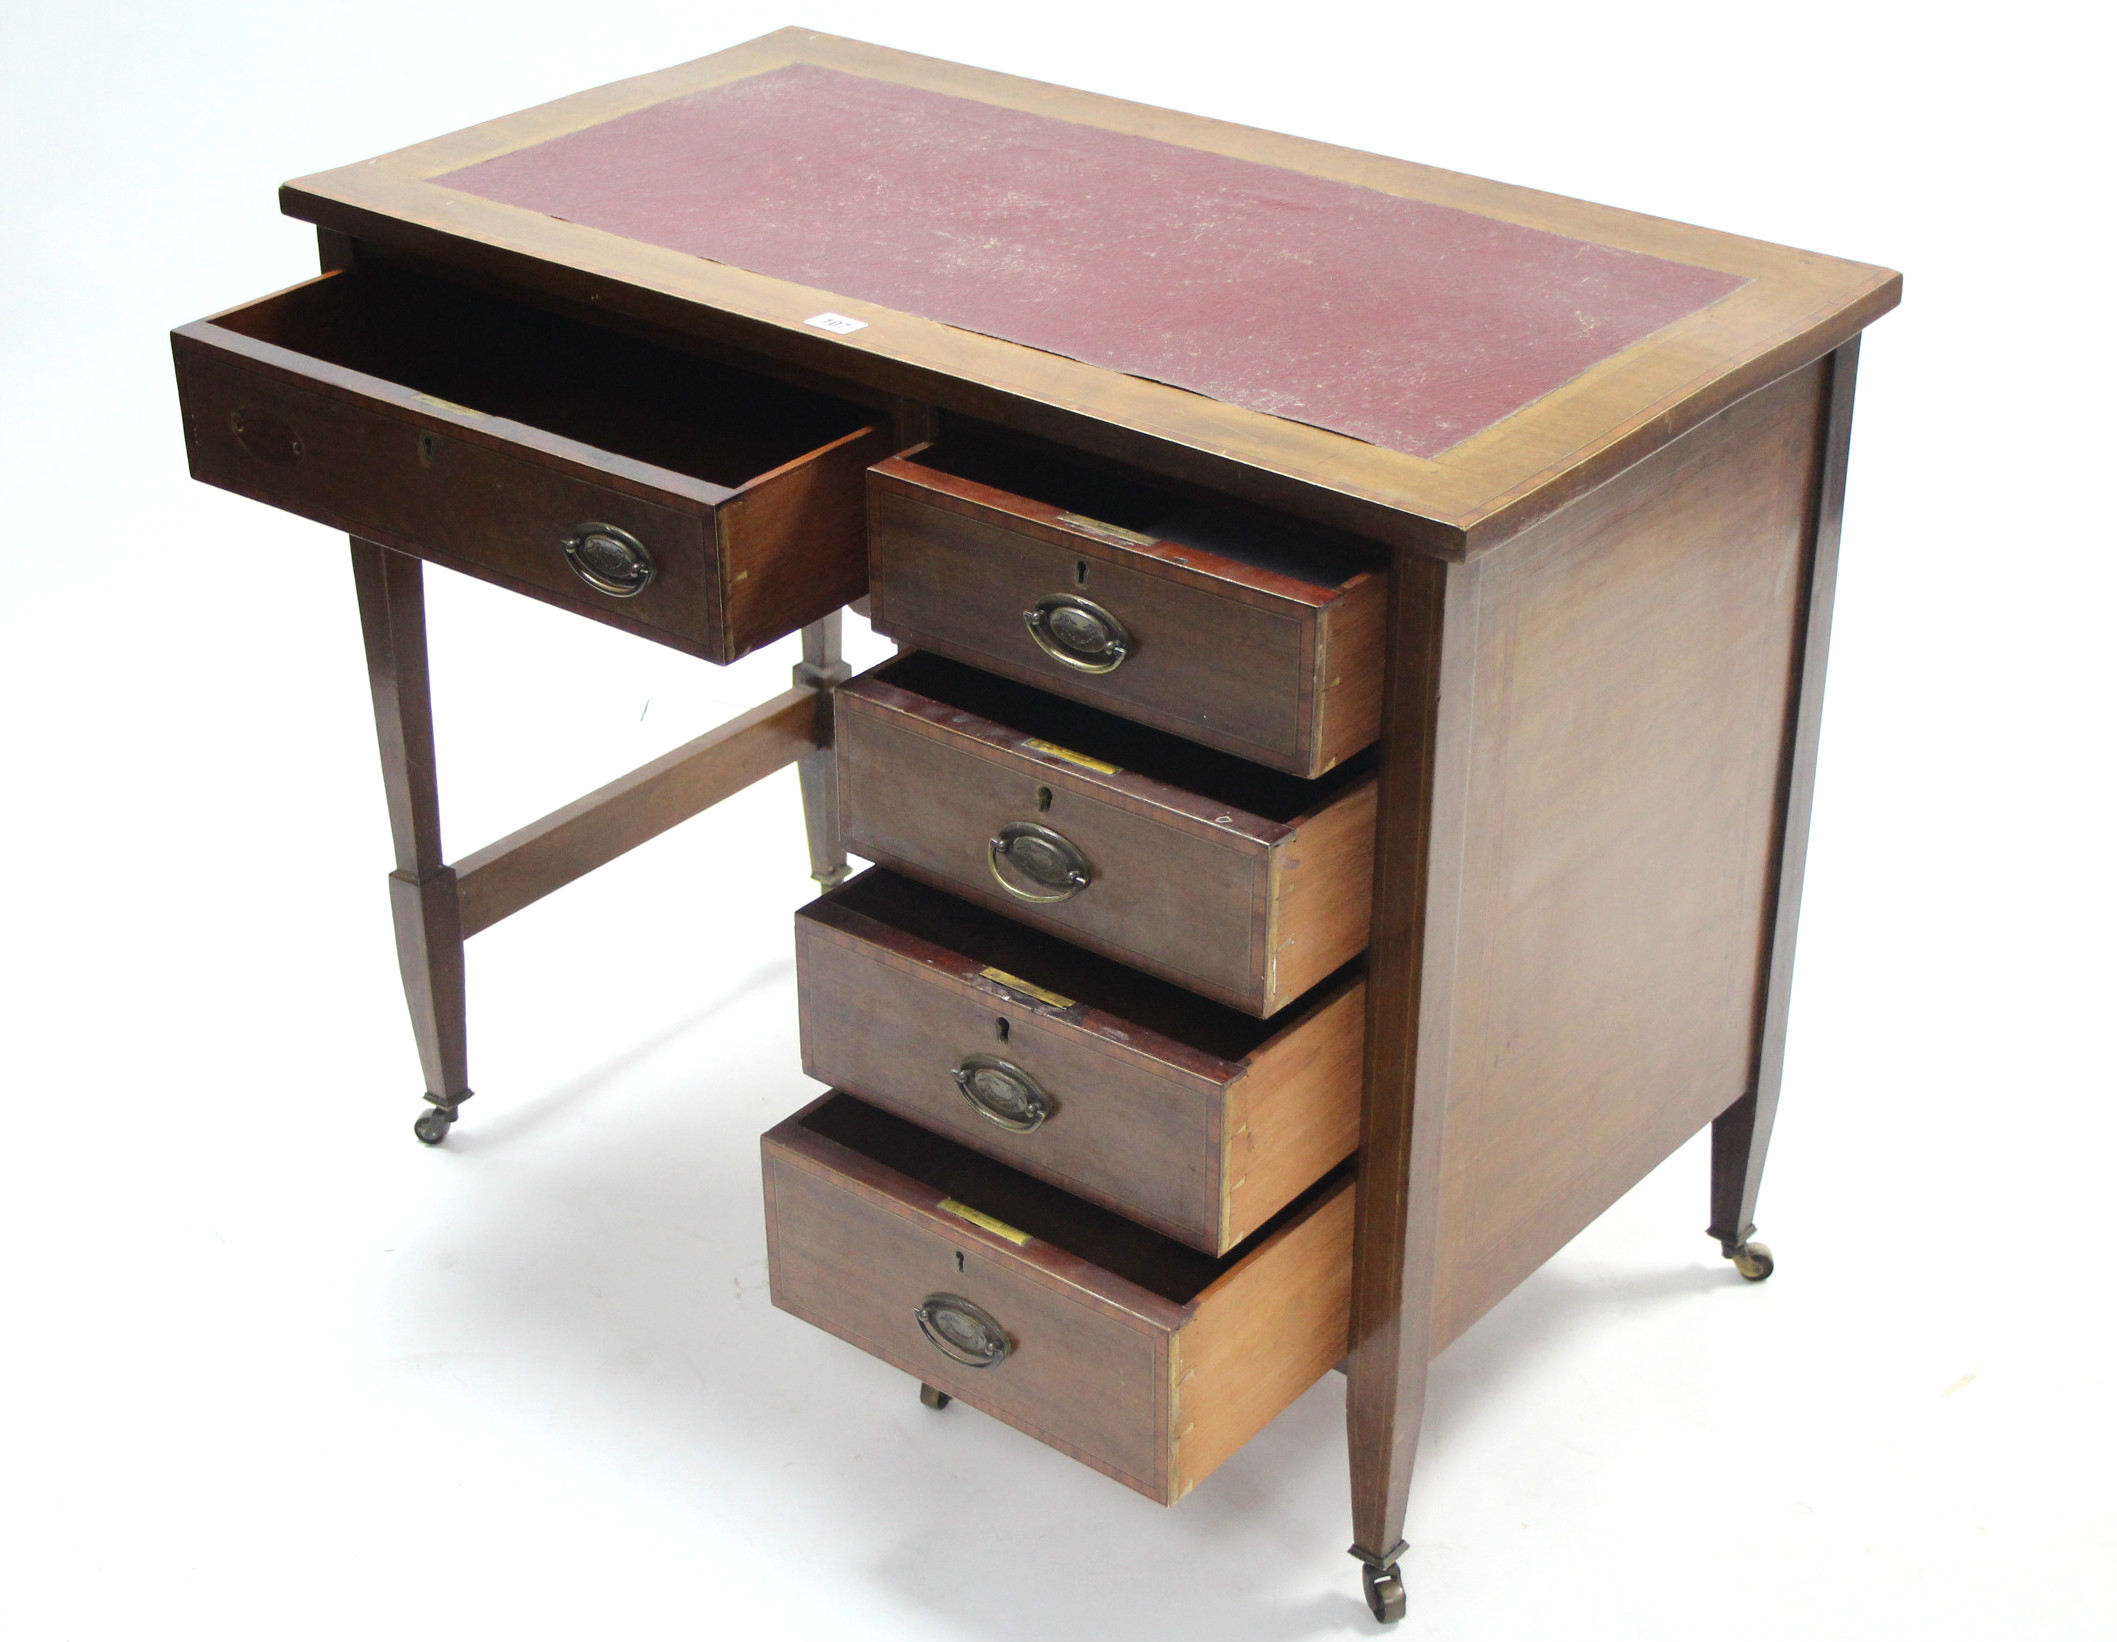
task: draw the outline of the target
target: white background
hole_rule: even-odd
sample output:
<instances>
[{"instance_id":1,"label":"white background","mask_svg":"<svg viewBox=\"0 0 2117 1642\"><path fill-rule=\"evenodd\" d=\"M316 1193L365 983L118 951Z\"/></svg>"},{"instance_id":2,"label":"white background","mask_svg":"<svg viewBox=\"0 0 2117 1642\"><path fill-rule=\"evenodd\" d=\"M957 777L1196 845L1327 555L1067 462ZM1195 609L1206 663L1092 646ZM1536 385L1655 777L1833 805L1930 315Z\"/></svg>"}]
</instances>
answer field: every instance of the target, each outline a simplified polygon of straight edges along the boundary
<instances>
[{"instance_id":1,"label":"white background","mask_svg":"<svg viewBox=\"0 0 2117 1642\"><path fill-rule=\"evenodd\" d=\"M1411 1638L2081 1638L2113 1635L2109 1414L2109 517L2106 40L2088 9L1753 5L859 7L441 0L185 6L8 2L0 42L0 469L5 485L5 1286L3 1627L21 1639L558 1638L1293 1639L1366 1633L1344 1504L1343 1381L1331 1375L1178 1510L1165 1511L969 1410L923 1411L909 1380L769 1307L754 1137L809 1094L798 1069L788 916L807 894L791 771L477 939L470 950L474 1105L441 1151L411 1141L417 1083L382 892L389 855L344 541L186 480L164 332L311 272L311 234L275 213L276 183L752 37L786 21L1904 268L1909 296L1867 339L1784 1110L1759 1218L1781 1268L1761 1289L1739 1284L1706 1239L1703 1149L1682 1151L1438 1362L1410 1527ZM448 574L429 572L448 840L458 855L784 686L786 646L724 673Z\"/></svg>"}]
</instances>

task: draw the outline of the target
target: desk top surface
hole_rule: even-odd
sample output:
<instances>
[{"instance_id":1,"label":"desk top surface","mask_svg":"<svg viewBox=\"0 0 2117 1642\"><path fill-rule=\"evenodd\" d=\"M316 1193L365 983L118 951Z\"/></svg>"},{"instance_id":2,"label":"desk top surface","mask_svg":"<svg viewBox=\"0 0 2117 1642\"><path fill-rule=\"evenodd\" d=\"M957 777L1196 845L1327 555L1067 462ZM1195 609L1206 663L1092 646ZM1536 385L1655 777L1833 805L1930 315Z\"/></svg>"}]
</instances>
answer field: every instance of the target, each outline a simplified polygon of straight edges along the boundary
<instances>
[{"instance_id":1,"label":"desk top surface","mask_svg":"<svg viewBox=\"0 0 2117 1642\"><path fill-rule=\"evenodd\" d=\"M327 226L445 258L450 240L501 253L510 270L583 275L779 332L763 344L815 367L918 396L940 379L1120 426L1472 535L1505 536L1750 389L1847 338L1897 300L1898 277L1882 270L1412 165L789 29L750 44L286 186L286 209Z\"/></svg>"}]
</instances>

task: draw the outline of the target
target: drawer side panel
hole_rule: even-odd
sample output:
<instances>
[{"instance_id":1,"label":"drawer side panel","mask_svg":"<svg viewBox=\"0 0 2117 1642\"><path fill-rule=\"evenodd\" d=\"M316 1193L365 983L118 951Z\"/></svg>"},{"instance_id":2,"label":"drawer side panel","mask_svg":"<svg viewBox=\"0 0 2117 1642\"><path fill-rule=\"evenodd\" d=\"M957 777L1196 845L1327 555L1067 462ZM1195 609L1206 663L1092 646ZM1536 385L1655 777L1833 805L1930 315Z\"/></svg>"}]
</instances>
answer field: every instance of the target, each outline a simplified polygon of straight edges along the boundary
<instances>
[{"instance_id":1,"label":"drawer side panel","mask_svg":"<svg viewBox=\"0 0 2117 1642\"><path fill-rule=\"evenodd\" d=\"M1371 924L1378 786L1373 777L1364 777L1323 808L1299 820L1295 836L1277 849L1269 969L1274 995L1289 998L1301 995L1368 947Z\"/></svg>"},{"instance_id":2,"label":"drawer side panel","mask_svg":"<svg viewBox=\"0 0 2117 1642\"><path fill-rule=\"evenodd\" d=\"M1173 1496L1179 1500L1348 1354L1350 1329L1354 1188L1348 1180L1214 1284L1195 1304L1193 1317L1178 1334L1172 1362Z\"/></svg>"},{"instance_id":3,"label":"drawer side panel","mask_svg":"<svg viewBox=\"0 0 2117 1642\"><path fill-rule=\"evenodd\" d=\"M1381 733L1383 683L1386 675L1387 578L1371 573L1347 585L1337 603L1324 614L1320 627L1315 743L1319 768L1330 769L1376 741Z\"/></svg>"},{"instance_id":4,"label":"drawer side panel","mask_svg":"<svg viewBox=\"0 0 2117 1642\"><path fill-rule=\"evenodd\" d=\"M867 466L887 453L892 438L888 427L872 427L853 434L753 483L719 509L718 522L728 655L731 661L847 605L867 591L867 551L863 494Z\"/></svg>"},{"instance_id":5,"label":"drawer side panel","mask_svg":"<svg viewBox=\"0 0 2117 1642\"><path fill-rule=\"evenodd\" d=\"M1358 1147L1364 1058L1367 990L1364 978L1354 978L1328 991L1297 1026L1254 1053L1247 1071L1228 1091L1225 1125L1229 1131L1224 1248L1239 1243L1348 1156Z\"/></svg>"}]
</instances>

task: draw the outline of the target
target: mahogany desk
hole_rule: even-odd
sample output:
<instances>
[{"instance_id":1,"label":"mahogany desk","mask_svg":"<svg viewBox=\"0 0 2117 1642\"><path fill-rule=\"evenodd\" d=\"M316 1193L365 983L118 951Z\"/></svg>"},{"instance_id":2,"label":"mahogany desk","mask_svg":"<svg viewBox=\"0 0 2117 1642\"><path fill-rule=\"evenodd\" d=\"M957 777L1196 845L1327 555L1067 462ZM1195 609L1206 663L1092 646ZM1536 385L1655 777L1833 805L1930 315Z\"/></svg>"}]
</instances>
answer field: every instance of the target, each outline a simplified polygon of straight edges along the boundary
<instances>
[{"instance_id":1,"label":"mahogany desk","mask_svg":"<svg viewBox=\"0 0 2117 1642\"><path fill-rule=\"evenodd\" d=\"M836 1090L765 1137L775 1301L917 1374L933 1408L960 1397L1171 1503L1334 1362L1347 1367L1354 1548L1377 1617L1402 1615L1401 1535L1429 1359L1703 1125L1713 1126L1710 1234L1747 1279L1771 1273L1751 1222L1779 1086L1860 330L1899 300L1891 272L1312 143L792 30L285 187L283 209L318 225L327 276L175 335L194 474L351 533L398 859L390 890L436 1144L467 1097L464 938L788 761L800 760L819 901L800 918L805 1058ZM719 663L801 628L805 657L788 694L499 843L450 864L441 850L419 587L428 557ZM837 655L838 610L859 599L910 653L854 682ZM847 838L878 869L844 885Z\"/></svg>"}]
</instances>

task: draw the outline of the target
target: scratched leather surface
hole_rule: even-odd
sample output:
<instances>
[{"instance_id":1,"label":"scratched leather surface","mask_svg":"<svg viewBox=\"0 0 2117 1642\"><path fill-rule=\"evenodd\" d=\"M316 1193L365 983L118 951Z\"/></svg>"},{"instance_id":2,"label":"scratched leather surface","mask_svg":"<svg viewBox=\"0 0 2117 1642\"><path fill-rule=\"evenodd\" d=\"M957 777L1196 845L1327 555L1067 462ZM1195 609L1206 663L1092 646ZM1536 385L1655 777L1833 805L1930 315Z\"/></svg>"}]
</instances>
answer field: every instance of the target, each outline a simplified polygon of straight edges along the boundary
<instances>
[{"instance_id":1,"label":"scratched leather surface","mask_svg":"<svg viewBox=\"0 0 2117 1642\"><path fill-rule=\"evenodd\" d=\"M1321 178L826 69L796 65L694 93L434 179L440 185L1142 377L1419 456L1436 456L1658 329L1739 288L1743 279Z\"/></svg>"}]
</instances>

